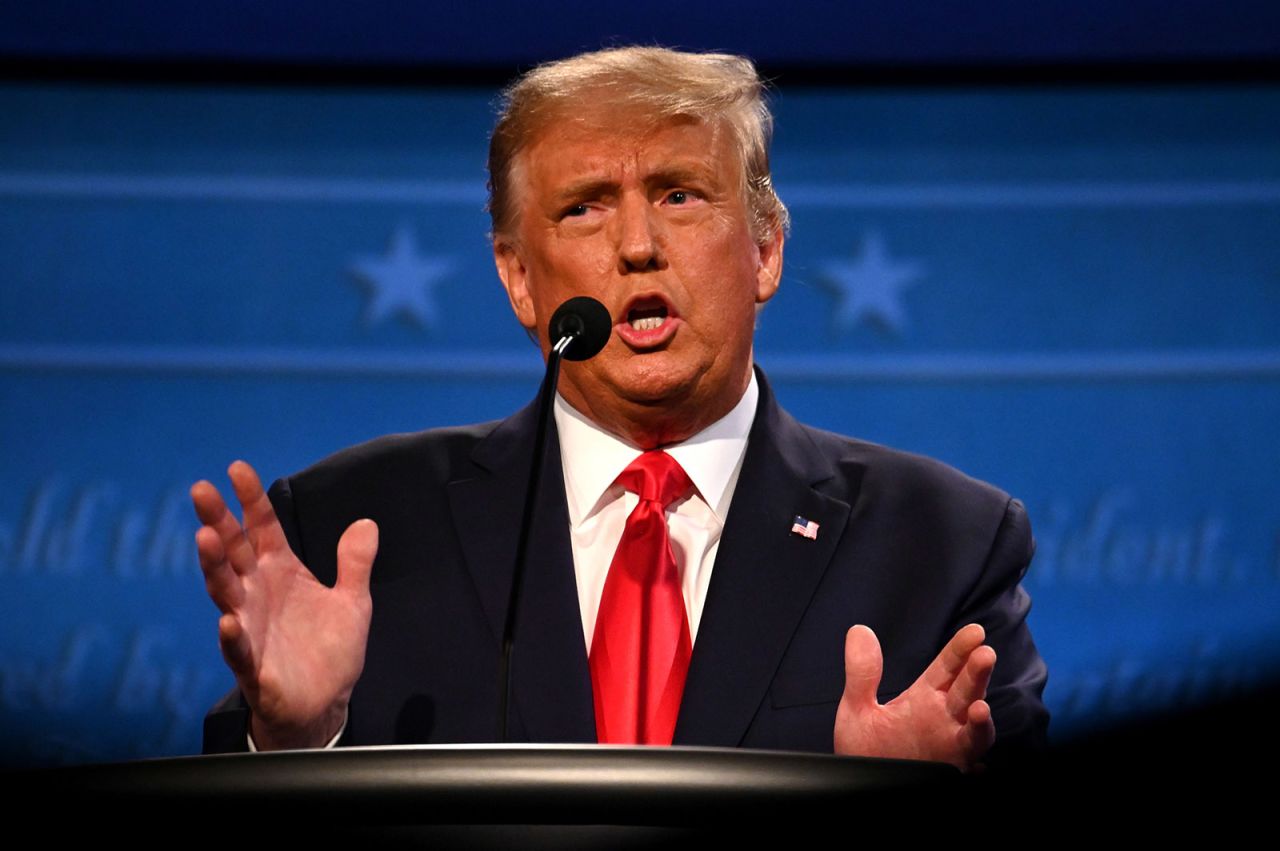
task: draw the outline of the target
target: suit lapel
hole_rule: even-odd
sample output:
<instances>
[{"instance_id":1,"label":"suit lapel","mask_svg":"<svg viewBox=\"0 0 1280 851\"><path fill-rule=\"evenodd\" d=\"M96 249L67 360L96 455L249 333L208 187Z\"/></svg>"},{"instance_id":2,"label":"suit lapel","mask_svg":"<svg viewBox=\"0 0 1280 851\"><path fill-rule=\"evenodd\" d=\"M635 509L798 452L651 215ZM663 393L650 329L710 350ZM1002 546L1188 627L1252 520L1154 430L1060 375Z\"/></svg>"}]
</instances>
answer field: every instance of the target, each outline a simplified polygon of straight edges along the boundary
<instances>
[{"instance_id":1,"label":"suit lapel","mask_svg":"<svg viewBox=\"0 0 1280 851\"><path fill-rule=\"evenodd\" d=\"M596 741L593 703L576 588L559 445L553 422L548 437L548 446L531 538L512 661L512 736L538 742L592 742ZM520 521L532 456L536 422L536 405L530 405L498 426L472 453L476 474L449 483L449 497L456 530L494 638L493 653L498 654L511 584Z\"/></svg>"},{"instance_id":2,"label":"suit lapel","mask_svg":"<svg viewBox=\"0 0 1280 851\"><path fill-rule=\"evenodd\" d=\"M830 476L821 463L822 455L802 428L778 407L762 375L760 405L717 555L683 697L674 744L739 745L766 694L791 637L835 551L850 514L850 504L820 493L814 486ZM819 524L816 541L790 532L796 514Z\"/></svg>"}]
</instances>

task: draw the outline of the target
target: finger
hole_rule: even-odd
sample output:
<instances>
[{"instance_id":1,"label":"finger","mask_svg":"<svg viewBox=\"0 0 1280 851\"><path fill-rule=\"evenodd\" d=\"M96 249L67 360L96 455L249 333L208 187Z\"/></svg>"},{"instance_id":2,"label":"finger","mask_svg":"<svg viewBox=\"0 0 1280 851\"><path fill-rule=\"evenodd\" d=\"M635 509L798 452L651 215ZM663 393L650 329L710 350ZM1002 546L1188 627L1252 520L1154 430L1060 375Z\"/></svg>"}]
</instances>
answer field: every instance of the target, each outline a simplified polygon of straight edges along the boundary
<instances>
[{"instance_id":1,"label":"finger","mask_svg":"<svg viewBox=\"0 0 1280 851\"><path fill-rule=\"evenodd\" d=\"M197 532L195 537L200 566L206 582L206 589L211 599L221 612L226 613L240 605L243 600L243 586L239 576L227 561L220 537L213 529L203 525Z\"/></svg>"},{"instance_id":2,"label":"finger","mask_svg":"<svg viewBox=\"0 0 1280 851\"><path fill-rule=\"evenodd\" d=\"M255 552L260 554L288 549L288 544L271 503L254 468L242 460L237 460L228 467L228 474L243 512L245 532Z\"/></svg>"},{"instance_id":3,"label":"finger","mask_svg":"<svg viewBox=\"0 0 1280 851\"><path fill-rule=\"evenodd\" d=\"M233 614L224 614L219 621L219 643L224 659L242 686L254 682L251 643L239 619Z\"/></svg>"},{"instance_id":4,"label":"finger","mask_svg":"<svg viewBox=\"0 0 1280 851\"><path fill-rule=\"evenodd\" d=\"M970 705L967 719L968 723L965 733L968 739L966 748L968 765L973 766L978 763L995 742L995 727L989 704L984 700L977 700Z\"/></svg>"},{"instance_id":5,"label":"finger","mask_svg":"<svg viewBox=\"0 0 1280 851\"><path fill-rule=\"evenodd\" d=\"M960 723L964 723L969 713L971 704L984 699L996 661L996 654L993 648L985 645L978 647L971 653L962 670L947 693L947 712Z\"/></svg>"},{"instance_id":6,"label":"finger","mask_svg":"<svg viewBox=\"0 0 1280 851\"><path fill-rule=\"evenodd\" d=\"M883 661L880 645L874 631L863 625L856 625L846 633L845 658L846 679L843 699L859 706L874 706L877 702L876 697L882 674Z\"/></svg>"},{"instance_id":7,"label":"finger","mask_svg":"<svg viewBox=\"0 0 1280 851\"><path fill-rule=\"evenodd\" d=\"M217 488L206 480L201 480L192 486L190 493L199 519L218 535L227 559L236 572L243 576L256 569L256 556L234 514L230 511Z\"/></svg>"},{"instance_id":8,"label":"finger","mask_svg":"<svg viewBox=\"0 0 1280 851\"><path fill-rule=\"evenodd\" d=\"M226 504L216 486L206 480L200 480L191 486L190 493L196 514L201 523L216 529L218 525L223 519L223 515L228 513Z\"/></svg>"},{"instance_id":9,"label":"finger","mask_svg":"<svg viewBox=\"0 0 1280 851\"><path fill-rule=\"evenodd\" d=\"M933 689L949 689L967 662L969 655L985 641L985 632L979 624L969 624L959 630L937 656L918 680Z\"/></svg>"},{"instance_id":10,"label":"finger","mask_svg":"<svg viewBox=\"0 0 1280 851\"><path fill-rule=\"evenodd\" d=\"M372 566L378 549L379 531L375 522L368 519L361 519L353 523L347 528L338 542L337 553L337 562L338 572L336 588L346 593L365 597L369 596L369 585Z\"/></svg>"}]
</instances>

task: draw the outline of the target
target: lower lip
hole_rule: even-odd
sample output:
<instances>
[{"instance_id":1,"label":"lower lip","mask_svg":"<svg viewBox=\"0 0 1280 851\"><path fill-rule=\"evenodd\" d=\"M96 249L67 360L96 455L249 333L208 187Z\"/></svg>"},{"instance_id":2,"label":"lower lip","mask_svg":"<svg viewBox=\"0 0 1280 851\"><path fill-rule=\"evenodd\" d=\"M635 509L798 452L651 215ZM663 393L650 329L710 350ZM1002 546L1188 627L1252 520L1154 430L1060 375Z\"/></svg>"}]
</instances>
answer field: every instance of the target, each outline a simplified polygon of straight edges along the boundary
<instances>
[{"instance_id":1,"label":"lower lip","mask_svg":"<svg viewBox=\"0 0 1280 851\"><path fill-rule=\"evenodd\" d=\"M634 349L650 349L664 345L673 337L681 320L677 317L665 317L664 322L656 328L640 331L627 322L618 323L614 326L615 332L622 341Z\"/></svg>"}]
</instances>

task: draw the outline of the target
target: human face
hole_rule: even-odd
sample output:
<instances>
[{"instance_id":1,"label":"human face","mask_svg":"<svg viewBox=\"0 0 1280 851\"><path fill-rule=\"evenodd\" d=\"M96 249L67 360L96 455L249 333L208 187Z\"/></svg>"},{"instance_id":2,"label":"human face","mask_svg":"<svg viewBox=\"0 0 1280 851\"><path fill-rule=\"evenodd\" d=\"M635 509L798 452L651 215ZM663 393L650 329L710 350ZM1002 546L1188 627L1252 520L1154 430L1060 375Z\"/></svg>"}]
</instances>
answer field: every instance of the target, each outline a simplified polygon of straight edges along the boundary
<instances>
[{"instance_id":1,"label":"human face","mask_svg":"<svg viewBox=\"0 0 1280 851\"><path fill-rule=\"evenodd\" d=\"M628 111L604 107L548 124L516 158L514 174L515 232L495 238L495 260L515 313L526 329L535 329L545 356L552 344L546 327L554 310L569 297L588 295L604 303L613 320L613 333L602 352L588 361L565 363L559 388L566 401L602 427L645 449L686 439L725 415L740 399L749 382L756 311L777 289L783 259L780 230L760 244L752 237L739 156L727 130L689 117L649 122Z\"/></svg>"}]
</instances>

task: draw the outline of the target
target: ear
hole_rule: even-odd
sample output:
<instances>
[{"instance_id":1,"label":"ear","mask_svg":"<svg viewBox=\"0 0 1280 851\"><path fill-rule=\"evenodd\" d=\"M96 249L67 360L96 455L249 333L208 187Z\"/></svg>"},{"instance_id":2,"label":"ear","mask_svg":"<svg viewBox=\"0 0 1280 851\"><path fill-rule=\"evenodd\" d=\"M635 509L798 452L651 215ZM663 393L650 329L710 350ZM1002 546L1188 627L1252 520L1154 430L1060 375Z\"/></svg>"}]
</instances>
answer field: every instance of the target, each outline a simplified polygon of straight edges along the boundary
<instances>
[{"instance_id":1,"label":"ear","mask_svg":"<svg viewBox=\"0 0 1280 851\"><path fill-rule=\"evenodd\" d=\"M774 227L766 240L758 245L759 258L757 270L756 304L763 304L773 297L779 288L783 262L783 249L785 238L781 227Z\"/></svg>"},{"instance_id":2,"label":"ear","mask_svg":"<svg viewBox=\"0 0 1280 851\"><path fill-rule=\"evenodd\" d=\"M527 329L534 329L537 323L529 290L527 269L515 244L502 237L495 237L493 241L494 259L498 275L506 291L513 310L519 322Z\"/></svg>"}]
</instances>

